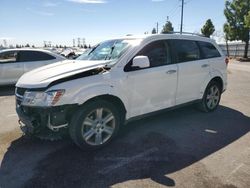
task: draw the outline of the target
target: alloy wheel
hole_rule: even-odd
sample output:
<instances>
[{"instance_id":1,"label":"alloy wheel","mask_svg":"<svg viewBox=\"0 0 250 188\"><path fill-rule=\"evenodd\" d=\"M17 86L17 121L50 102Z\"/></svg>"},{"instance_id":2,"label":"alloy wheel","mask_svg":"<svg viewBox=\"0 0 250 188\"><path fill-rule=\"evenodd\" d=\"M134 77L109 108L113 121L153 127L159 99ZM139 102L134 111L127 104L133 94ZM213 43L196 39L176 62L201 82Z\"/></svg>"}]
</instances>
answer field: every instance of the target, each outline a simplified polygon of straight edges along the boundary
<instances>
[{"instance_id":1,"label":"alloy wheel","mask_svg":"<svg viewBox=\"0 0 250 188\"><path fill-rule=\"evenodd\" d=\"M206 99L207 107L211 110L212 110L217 107L218 104L220 99L220 91L218 87L219 86L213 85L209 88Z\"/></svg>"},{"instance_id":2,"label":"alloy wheel","mask_svg":"<svg viewBox=\"0 0 250 188\"><path fill-rule=\"evenodd\" d=\"M96 146L101 145L108 141L112 136L115 130L115 117L112 112L108 109L104 108L98 108L89 113L84 120L82 124L82 136L87 144Z\"/></svg>"}]
</instances>

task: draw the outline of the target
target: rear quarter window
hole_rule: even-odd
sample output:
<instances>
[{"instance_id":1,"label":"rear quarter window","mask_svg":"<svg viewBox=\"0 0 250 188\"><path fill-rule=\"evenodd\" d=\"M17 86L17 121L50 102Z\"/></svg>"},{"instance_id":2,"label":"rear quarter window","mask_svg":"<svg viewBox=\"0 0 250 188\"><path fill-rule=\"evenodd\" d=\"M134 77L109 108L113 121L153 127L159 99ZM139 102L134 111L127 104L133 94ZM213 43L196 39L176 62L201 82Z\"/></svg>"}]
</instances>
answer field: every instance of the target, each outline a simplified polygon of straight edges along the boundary
<instances>
[{"instance_id":1,"label":"rear quarter window","mask_svg":"<svg viewBox=\"0 0 250 188\"><path fill-rule=\"evenodd\" d=\"M198 43L200 47L202 55L202 58L205 59L212 58L221 57L221 55L215 46L211 43L207 42L203 42L199 41Z\"/></svg>"}]
</instances>

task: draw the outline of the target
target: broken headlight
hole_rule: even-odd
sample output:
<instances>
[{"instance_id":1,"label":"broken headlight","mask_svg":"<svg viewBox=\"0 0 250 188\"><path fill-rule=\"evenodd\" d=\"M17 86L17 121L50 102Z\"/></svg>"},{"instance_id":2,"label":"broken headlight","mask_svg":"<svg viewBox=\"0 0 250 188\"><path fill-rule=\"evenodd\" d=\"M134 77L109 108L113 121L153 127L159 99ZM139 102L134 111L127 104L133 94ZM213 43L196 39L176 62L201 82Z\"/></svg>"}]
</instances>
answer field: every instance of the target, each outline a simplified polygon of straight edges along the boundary
<instances>
[{"instance_id":1,"label":"broken headlight","mask_svg":"<svg viewBox=\"0 0 250 188\"><path fill-rule=\"evenodd\" d=\"M60 99L64 94L65 92L65 90L55 90L51 91L44 92L36 91L26 91L23 98L22 105L25 106L37 106L41 107L54 106Z\"/></svg>"}]
</instances>

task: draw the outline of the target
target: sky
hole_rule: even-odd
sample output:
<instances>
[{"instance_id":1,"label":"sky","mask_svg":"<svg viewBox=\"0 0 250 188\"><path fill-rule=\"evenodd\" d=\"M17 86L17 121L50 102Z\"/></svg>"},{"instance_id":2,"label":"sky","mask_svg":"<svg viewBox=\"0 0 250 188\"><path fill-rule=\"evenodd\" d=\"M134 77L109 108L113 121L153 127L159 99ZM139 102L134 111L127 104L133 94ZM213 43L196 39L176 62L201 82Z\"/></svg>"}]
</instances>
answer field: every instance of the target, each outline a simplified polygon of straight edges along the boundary
<instances>
[{"instance_id":1,"label":"sky","mask_svg":"<svg viewBox=\"0 0 250 188\"><path fill-rule=\"evenodd\" d=\"M87 44L92 45L104 40L124 36L128 34L139 35L143 34L147 32L151 33L157 22L159 23L159 31L168 18L173 24L175 32L180 30L181 0L0 0L0 44L3 44L3 39L7 39L8 44L24 44L28 43L31 45L42 46L45 41L51 41L53 45L60 44L73 46L73 38L85 38ZM225 0L185 0L184 13L184 31L189 32L199 32L206 20L210 18L214 24L218 35L222 33L223 29L223 25L226 21L223 13Z\"/></svg>"}]
</instances>

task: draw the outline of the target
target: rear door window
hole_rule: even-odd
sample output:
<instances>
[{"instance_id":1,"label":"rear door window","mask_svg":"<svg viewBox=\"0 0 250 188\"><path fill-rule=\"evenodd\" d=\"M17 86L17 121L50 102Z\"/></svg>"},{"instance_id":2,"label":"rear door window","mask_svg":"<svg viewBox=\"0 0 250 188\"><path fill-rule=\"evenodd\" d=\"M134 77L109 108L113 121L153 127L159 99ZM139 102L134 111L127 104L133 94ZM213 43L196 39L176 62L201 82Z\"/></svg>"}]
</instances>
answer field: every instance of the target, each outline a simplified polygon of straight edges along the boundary
<instances>
[{"instance_id":1,"label":"rear door window","mask_svg":"<svg viewBox=\"0 0 250 188\"><path fill-rule=\"evenodd\" d=\"M199 41L198 43L200 47L202 54L202 58L205 59L212 58L221 57L221 55L214 45L210 43L206 42L203 42Z\"/></svg>"},{"instance_id":2,"label":"rear door window","mask_svg":"<svg viewBox=\"0 0 250 188\"><path fill-rule=\"evenodd\" d=\"M199 48L196 42L191 40L181 40L175 39L177 40L171 40L171 44L173 47L175 52L176 60L177 63L187 62L192 61L199 60L200 58L200 53Z\"/></svg>"},{"instance_id":3,"label":"rear door window","mask_svg":"<svg viewBox=\"0 0 250 188\"><path fill-rule=\"evenodd\" d=\"M9 63L13 63L17 62L17 51L7 51L9 52L4 52L0 54L0 64Z\"/></svg>"},{"instance_id":4,"label":"rear door window","mask_svg":"<svg viewBox=\"0 0 250 188\"><path fill-rule=\"evenodd\" d=\"M20 51L19 54L19 61L22 62L37 61L43 61L52 60L56 58L46 53L37 51Z\"/></svg>"}]
</instances>

